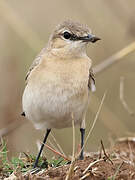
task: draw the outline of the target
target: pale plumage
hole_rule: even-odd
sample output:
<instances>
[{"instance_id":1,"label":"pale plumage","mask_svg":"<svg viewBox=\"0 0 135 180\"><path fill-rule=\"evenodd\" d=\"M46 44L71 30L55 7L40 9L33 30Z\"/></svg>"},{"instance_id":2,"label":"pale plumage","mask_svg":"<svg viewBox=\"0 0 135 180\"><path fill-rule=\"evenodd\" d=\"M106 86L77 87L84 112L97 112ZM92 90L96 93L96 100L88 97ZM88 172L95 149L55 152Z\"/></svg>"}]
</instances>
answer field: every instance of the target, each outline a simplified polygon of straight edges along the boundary
<instances>
[{"instance_id":1,"label":"pale plumage","mask_svg":"<svg viewBox=\"0 0 135 180\"><path fill-rule=\"evenodd\" d=\"M23 96L22 100L23 108L23 114L30 120L31 120L37 129L48 129L45 137L44 142L45 143L51 128L61 128L70 127L72 124L72 114L74 117L75 124L80 124L81 138L81 146L83 146L83 142L85 129L85 115L87 110L89 98L89 90L94 91L95 89L95 81L91 66L92 66L92 62L90 58L86 55L86 46L89 41L93 43L100 39L92 35L88 27L71 21L66 21L61 24L57 26L54 32L51 36L49 41L47 45L36 58L30 68L26 76L26 85ZM37 166L38 160L43 148L43 144L38 156L34 166L35 167ZM83 158L83 150L80 157Z\"/></svg>"},{"instance_id":2,"label":"pale plumage","mask_svg":"<svg viewBox=\"0 0 135 180\"><path fill-rule=\"evenodd\" d=\"M91 66L91 62L90 59L80 59L76 62L76 61L67 60L65 63L63 60L57 60L57 64L53 60L51 61L46 58L41 61L39 66L38 64L32 71L25 89L23 97L23 108L27 118L31 120L37 128L62 128L71 126L72 121L71 118L71 113L73 113L75 117L75 123L81 123L83 115L85 111L88 98L88 86L89 70ZM55 63L55 66L52 65Z\"/></svg>"}]
</instances>

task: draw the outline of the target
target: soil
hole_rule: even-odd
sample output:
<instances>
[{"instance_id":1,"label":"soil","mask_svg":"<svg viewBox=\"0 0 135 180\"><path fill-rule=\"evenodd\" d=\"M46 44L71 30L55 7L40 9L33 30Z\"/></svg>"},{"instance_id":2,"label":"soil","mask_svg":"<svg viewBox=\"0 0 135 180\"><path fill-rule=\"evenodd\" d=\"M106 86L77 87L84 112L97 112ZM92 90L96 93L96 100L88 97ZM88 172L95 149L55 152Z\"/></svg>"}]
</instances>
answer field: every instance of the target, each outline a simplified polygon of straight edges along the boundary
<instances>
[{"instance_id":1,"label":"soil","mask_svg":"<svg viewBox=\"0 0 135 180\"><path fill-rule=\"evenodd\" d=\"M77 179L84 180L135 180L135 138L122 138L124 139L119 139L114 146L104 152L96 152L86 153L86 157L82 160L76 160L73 164L70 173L70 178L68 179L75 180L79 180ZM65 180L70 168L71 164L70 164L55 168L50 167L46 170L43 170L33 175L31 174L24 175L18 174L12 174L8 180L10 180L13 176L17 178L15 179L22 180L26 180L24 179L31 180L53 180Z\"/></svg>"}]
</instances>

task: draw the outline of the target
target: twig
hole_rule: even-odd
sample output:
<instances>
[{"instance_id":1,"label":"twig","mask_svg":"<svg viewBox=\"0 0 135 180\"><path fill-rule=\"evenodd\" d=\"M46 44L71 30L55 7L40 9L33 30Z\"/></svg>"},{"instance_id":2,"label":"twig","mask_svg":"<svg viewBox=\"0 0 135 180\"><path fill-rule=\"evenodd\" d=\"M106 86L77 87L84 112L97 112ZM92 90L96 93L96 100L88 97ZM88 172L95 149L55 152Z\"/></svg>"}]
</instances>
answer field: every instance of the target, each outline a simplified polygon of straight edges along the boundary
<instances>
[{"instance_id":1,"label":"twig","mask_svg":"<svg viewBox=\"0 0 135 180\"><path fill-rule=\"evenodd\" d=\"M48 141L48 142L52 147L54 149L58 152L60 152L56 146L49 140Z\"/></svg>"},{"instance_id":2,"label":"twig","mask_svg":"<svg viewBox=\"0 0 135 180\"><path fill-rule=\"evenodd\" d=\"M49 146L50 145L45 144L46 147L53 152L58 155L64 158L65 160L70 161L72 161L70 159L66 157L62 154L59 152L58 152Z\"/></svg>"},{"instance_id":3,"label":"twig","mask_svg":"<svg viewBox=\"0 0 135 180\"><path fill-rule=\"evenodd\" d=\"M75 131L74 118L73 113L72 115L72 120L73 134L73 148L72 159L72 163L75 159Z\"/></svg>"},{"instance_id":4,"label":"twig","mask_svg":"<svg viewBox=\"0 0 135 180\"><path fill-rule=\"evenodd\" d=\"M97 112L94 120L91 128L90 129L85 141L83 146L78 154L78 158L81 152L83 148L84 149L85 146L93 130L95 126L95 124L98 118L99 114L101 110L101 108L105 99L106 95L106 91L103 96L100 104Z\"/></svg>"},{"instance_id":5,"label":"twig","mask_svg":"<svg viewBox=\"0 0 135 180\"><path fill-rule=\"evenodd\" d=\"M131 43L124 48L114 54L108 58L106 59L102 62L94 67L93 68L94 73L97 74L101 73L101 72L109 67L120 60L125 56L134 51L135 51L135 42L133 42Z\"/></svg>"},{"instance_id":6,"label":"twig","mask_svg":"<svg viewBox=\"0 0 135 180\"><path fill-rule=\"evenodd\" d=\"M73 134L73 148L72 157L71 164L69 168L69 171L68 172L65 180L70 180L74 170L75 158L75 131L74 118L73 113L71 114L72 118L72 122Z\"/></svg>"},{"instance_id":7,"label":"twig","mask_svg":"<svg viewBox=\"0 0 135 180\"><path fill-rule=\"evenodd\" d=\"M105 161L106 160L108 159L111 163L113 166L113 162L112 161L106 153L105 150L102 139L101 142L102 149L104 153L105 158L106 157Z\"/></svg>"},{"instance_id":8,"label":"twig","mask_svg":"<svg viewBox=\"0 0 135 180\"><path fill-rule=\"evenodd\" d=\"M131 146L130 141L128 141L129 153L129 157L132 164L135 165L134 162L134 157L133 152Z\"/></svg>"},{"instance_id":9,"label":"twig","mask_svg":"<svg viewBox=\"0 0 135 180\"><path fill-rule=\"evenodd\" d=\"M81 176L80 180L83 180L90 176L90 173L85 174L82 178Z\"/></svg>"},{"instance_id":10,"label":"twig","mask_svg":"<svg viewBox=\"0 0 135 180\"><path fill-rule=\"evenodd\" d=\"M99 159L89 164L87 168L84 170L82 174L84 174L93 166L99 162L104 161L104 159Z\"/></svg>"},{"instance_id":11,"label":"twig","mask_svg":"<svg viewBox=\"0 0 135 180\"><path fill-rule=\"evenodd\" d=\"M100 145L99 151L99 155L98 159L101 159L102 155L102 147Z\"/></svg>"},{"instance_id":12,"label":"twig","mask_svg":"<svg viewBox=\"0 0 135 180\"><path fill-rule=\"evenodd\" d=\"M57 141L53 134L51 132L51 135L54 141L62 154L65 156L65 154L59 143Z\"/></svg>"},{"instance_id":13,"label":"twig","mask_svg":"<svg viewBox=\"0 0 135 180\"><path fill-rule=\"evenodd\" d=\"M58 149L52 144L54 143L50 143L52 142L48 139L48 143L53 147L50 147L48 144L49 147L53 149L54 151L52 152L56 151L55 152L59 153ZM38 151L39 151L41 147L41 143L38 139L36 143L37 145ZM42 157L42 152L41 155Z\"/></svg>"},{"instance_id":14,"label":"twig","mask_svg":"<svg viewBox=\"0 0 135 180\"><path fill-rule=\"evenodd\" d=\"M65 160L70 161L71 161L71 160L62 154L51 147L47 144L45 144L46 147L54 153L64 158ZM39 144L40 142L40 144L43 143L38 141L38 145L40 148Z\"/></svg>"},{"instance_id":15,"label":"twig","mask_svg":"<svg viewBox=\"0 0 135 180\"><path fill-rule=\"evenodd\" d=\"M102 112L104 112L100 114L100 119L105 126L105 127L109 129L112 134L117 137L121 135L122 132L128 132L128 130L127 126L124 125L117 116L115 112L114 114L110 108L109 110L109 108L105 103L102 108ZM101 100L99 100L96 96L92 94L91 97L92 95L92 106L90 106L91 110L96 114L96 112L98 108L97 109L97 104L99 104ZM108 117L111 117L111 123L109 120L108 122ZM121 127L122 128L119 128L117 127ZM116 125L117 123L117 126Z\"/></svg>"},{"instance_id":16,"label":"twig","mask_svg":"<svg viewBox=\"0 0 135 180\"><path fill-rule=\"evenodd\" d=\"M129 114L129 115L133 116L134 114L134 113L128 105L125 100L124 95L124 81L125 79L122 75L120 78L120 100L122 104L125 109Z\"/></svg>"}]
</instances>

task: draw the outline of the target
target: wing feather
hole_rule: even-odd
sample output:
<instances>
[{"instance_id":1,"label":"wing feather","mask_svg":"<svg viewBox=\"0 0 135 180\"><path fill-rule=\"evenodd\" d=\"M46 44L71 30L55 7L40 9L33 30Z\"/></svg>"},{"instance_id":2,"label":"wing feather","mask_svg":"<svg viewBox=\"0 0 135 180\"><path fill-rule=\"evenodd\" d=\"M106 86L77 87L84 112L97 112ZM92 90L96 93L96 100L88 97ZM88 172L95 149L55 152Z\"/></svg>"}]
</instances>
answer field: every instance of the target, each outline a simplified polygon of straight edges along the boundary
<instances>
[{"instance_id":1,"label":"wing feather","mask_svg":"<svg viewBox=\"0 0 135 180\"><path fill-rule=\"evenodd\" d=\"M26 75L25 80L26 82L28 79L28 78L30 75L33 69L34 71L35 67L37 67L40 63L45 52L45 49L47 48L43 48L39 54L35 59L29 69Z\"/></svg>"},{"instance_id":2,"label":"wing feather","mask_svg":"<svg viewBox=\"0 0 135 180\"><path fill-rule=\"evenodd\" d=\"M93 92L97 91L96 90L95 81L95 77L94 73L92 69L90 69L89 72L88 86L89 90L91 90Z\"/></svg>"}]
</instances>

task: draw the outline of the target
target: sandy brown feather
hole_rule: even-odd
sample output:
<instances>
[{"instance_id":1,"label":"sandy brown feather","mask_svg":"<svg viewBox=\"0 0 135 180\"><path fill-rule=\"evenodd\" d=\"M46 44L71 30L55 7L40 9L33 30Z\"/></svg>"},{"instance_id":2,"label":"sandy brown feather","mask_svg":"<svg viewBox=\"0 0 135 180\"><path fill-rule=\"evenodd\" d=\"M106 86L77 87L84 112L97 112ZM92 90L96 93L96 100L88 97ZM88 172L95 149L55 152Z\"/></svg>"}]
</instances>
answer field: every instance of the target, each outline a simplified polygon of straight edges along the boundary
<instances>
[{"instance_id":1,"label":"sandy brown feather","mask_svg":"<svg viewBox=\"0 0 135 180\"><path fill-rule=\"evenodd\" d=\"M31 65L26 75L25 80L27 83L28 78L30 75L32 71L33 70L39 65L45 52L46 48L43 48L39 54L35 59Z\"/></svg>"}]
</instances>

